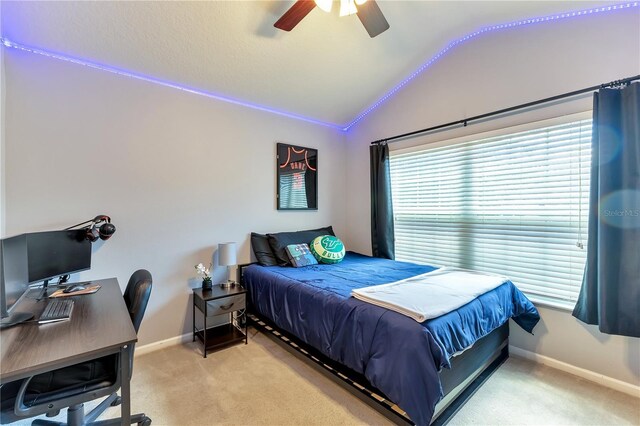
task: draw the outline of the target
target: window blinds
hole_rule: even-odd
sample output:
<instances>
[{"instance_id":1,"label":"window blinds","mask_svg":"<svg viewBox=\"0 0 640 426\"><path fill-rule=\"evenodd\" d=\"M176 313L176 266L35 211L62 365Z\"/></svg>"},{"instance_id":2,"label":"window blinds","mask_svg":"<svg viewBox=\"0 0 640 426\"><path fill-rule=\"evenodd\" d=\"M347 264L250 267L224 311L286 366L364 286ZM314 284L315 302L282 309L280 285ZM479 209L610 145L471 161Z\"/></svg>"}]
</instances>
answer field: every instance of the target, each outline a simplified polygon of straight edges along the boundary
<instances>
[{"instance_id":1,"label":"window blinds","mask_svg":"<svg viewBox=\"0 0 640 426\"><path fill-rule=\"evenodd\" d=\"M583 120L513 134L406 153L391 153L390 163L394 214L396 259L441 266L452 266L498 273L508 276L523 291L535 300L566 305L576 300L580 289L586 256L586 251L591 145L591 120Z\"/></svg>"}]
</instances>

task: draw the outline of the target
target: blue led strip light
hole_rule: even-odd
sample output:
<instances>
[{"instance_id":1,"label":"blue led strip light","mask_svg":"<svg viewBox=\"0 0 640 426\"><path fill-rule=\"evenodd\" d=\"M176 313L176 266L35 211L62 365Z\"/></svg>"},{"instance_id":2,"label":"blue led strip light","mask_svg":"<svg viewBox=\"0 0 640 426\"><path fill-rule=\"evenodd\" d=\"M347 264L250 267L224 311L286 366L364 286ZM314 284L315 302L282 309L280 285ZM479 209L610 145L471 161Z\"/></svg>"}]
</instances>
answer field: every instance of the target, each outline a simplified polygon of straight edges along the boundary
<instances>
[{"instance_id":1,"label":"blue led strip light","mask_svg":"<svg viewBox=\"0 0 640 426\"><path fill-rule=\"evenodd\" d=\"M639 7L639 2L632 2L594 8L542 17L527 19L486 27L464 36L451 42L447 46L421 66L414 72L381 98L368 108L357 116L354 120L342 128L343 131L347 131L392 96L403 87L431 66L446 53L454 47L460 44L476 37L482 34L504 29L552 21L556 21L579 16L591 15L599 13Z\"/></svg>"},{"instance_id":2,"label":"blue led strip light","mask_svg":"<svg viewBox=\"0 0 640 426\"><path fill-rule=\"evenodd\" d=\"M638 1L605 6L541 17L527 19L486 27L464 36L451 42L444 48L372 105L361 113L352 121L346 125L338 125L267 107L188 87L105 65L20 44L1 37L0 40L5 47L11 48L89 67L136 79L169 87L214 99L290 118L328 127L346 132L397 92L408 83L429 68L449 51L456 46L480 35L499 30L552 21L556 21L581 16L632 8L636 8L640 5Z\"/></svg>"},{"instance_id":3,"label":"blue led strip light","mask_svg":"<svg viewBox=\"0 0 640 426\"><path fill-rule=\"evenodd\" d=\"M0 38L2 44L6 47L15 49L63 61L77 64L104 71L160 85L184 91L190 93L257 110L275 114L286 117L328 127L342 131L342 126L317 120L299 115L247 102L208 92L147 76L90 61L19 44L11 41L5 38Z\"/></svg>"}]
</instances>

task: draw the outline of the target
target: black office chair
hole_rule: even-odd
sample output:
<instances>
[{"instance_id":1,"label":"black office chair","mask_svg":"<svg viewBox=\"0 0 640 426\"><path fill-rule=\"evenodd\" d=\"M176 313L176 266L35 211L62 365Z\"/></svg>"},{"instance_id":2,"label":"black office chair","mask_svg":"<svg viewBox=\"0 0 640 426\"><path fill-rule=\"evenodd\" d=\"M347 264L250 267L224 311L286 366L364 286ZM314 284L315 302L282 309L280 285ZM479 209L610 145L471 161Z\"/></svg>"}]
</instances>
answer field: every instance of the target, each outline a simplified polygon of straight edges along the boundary
<instances>
[{"instance_id":1,"label":"black office chair","mask_svg":"<svg viewBox=\"0 0 640 426\"><path fill-rule=\"evenodd\" d=\"M2 423L12 422L23 418L45 414L49 417L57 415L62 408L68 407L66 425L72 426L89 425L100 426L121 424L120 418L100 421L94 421L110 406L118 406L121 401L117 393L121 383L119 362L129 362L132 368L134 348L132 347L130 360L120 360L119 355L112 355L28 378L24 380L6 384L2 388ZM131 277L124 293L124 300L129 312L134 327L137 333L145 312L152 289L152 275L147 271L142 269L135 272ZM131 424L149 426L152 420L144 414L131 415ZM84 414L84 403L107 396L109 396L89 413ZM31 425L61 426L66 424L37 418Z\"/></svg>"}]
</instances>

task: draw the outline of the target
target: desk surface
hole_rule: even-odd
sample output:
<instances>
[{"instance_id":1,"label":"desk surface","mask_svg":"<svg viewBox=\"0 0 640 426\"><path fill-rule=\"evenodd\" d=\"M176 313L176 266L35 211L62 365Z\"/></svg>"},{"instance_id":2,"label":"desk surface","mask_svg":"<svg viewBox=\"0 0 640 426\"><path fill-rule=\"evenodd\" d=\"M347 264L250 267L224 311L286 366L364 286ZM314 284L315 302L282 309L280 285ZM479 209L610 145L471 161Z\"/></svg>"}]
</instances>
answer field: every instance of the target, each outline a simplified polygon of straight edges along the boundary
<instances>
[{"instance_id":1,"label":"desk surface","mask_svg":"<svg viewBox=\"0 0 640 426\"><path fill-rule=\"evenodd\" d=\"M70 320L40 325L34 322L20 325L0 331L0 382L5 383L50 370L52 367L59 368L118 352L122 346L137 342L137 337L116 278L91 281L102 286L97 293L72 297L75 302ZM39 315L46 303L46 299L40 302L26 296L16 308L16 311L29 311Z\"/></svg>"}]
</instances>

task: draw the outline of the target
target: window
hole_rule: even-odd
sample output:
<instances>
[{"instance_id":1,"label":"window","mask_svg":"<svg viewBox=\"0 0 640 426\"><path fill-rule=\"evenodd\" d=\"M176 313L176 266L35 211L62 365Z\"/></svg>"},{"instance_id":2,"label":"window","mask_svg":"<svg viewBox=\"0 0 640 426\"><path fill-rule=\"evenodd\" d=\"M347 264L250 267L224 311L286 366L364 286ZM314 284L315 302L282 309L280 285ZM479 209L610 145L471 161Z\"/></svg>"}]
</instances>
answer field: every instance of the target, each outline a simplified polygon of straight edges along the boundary
<instances>
[{"instance_id":1,"label":"window","mask_svg":"<svg viewBox=\"0 0 640 426\"><path fill-rule=\"evenodd\" d=\"M508 276L517 286L535 301L565 306L574 304L580 289L586 256L586 248L591 147L591 120L582 120L517 133L407 152L392 152L390 161L394 215L396 259L440 266L450 266L494 272Z\"/></svg>"}]
</instances>

